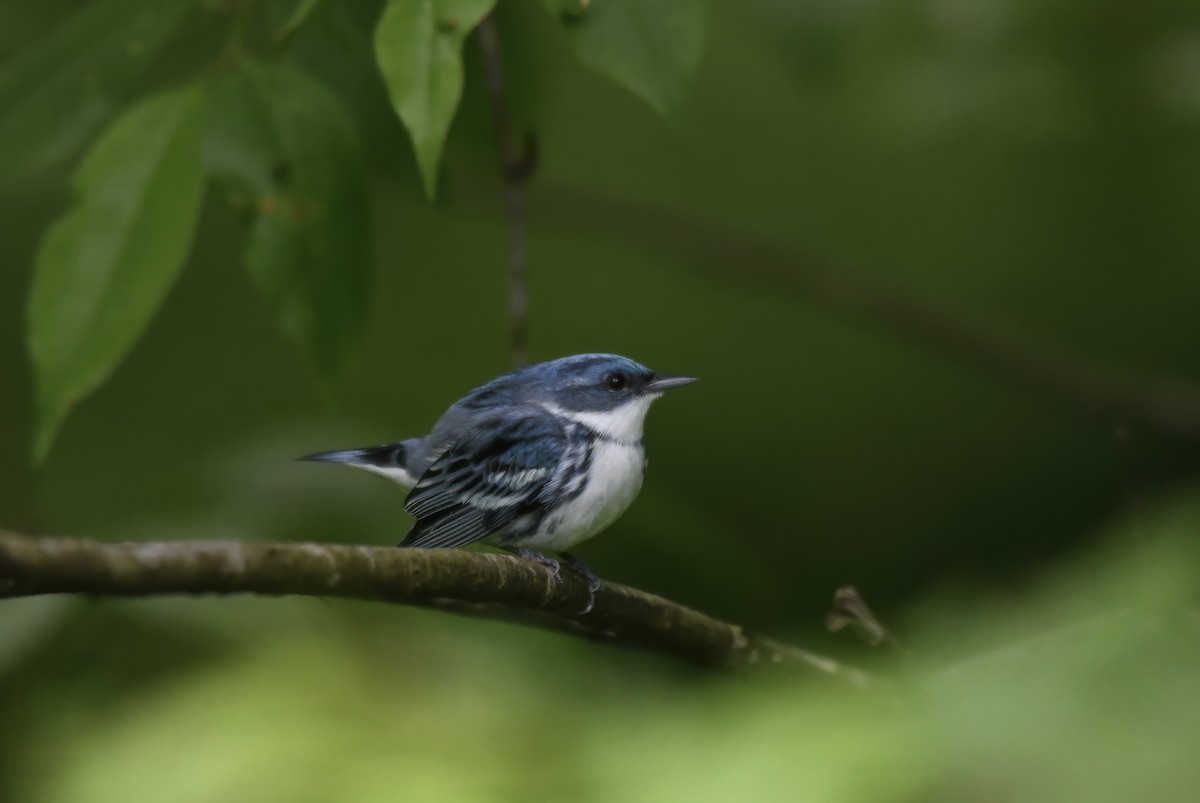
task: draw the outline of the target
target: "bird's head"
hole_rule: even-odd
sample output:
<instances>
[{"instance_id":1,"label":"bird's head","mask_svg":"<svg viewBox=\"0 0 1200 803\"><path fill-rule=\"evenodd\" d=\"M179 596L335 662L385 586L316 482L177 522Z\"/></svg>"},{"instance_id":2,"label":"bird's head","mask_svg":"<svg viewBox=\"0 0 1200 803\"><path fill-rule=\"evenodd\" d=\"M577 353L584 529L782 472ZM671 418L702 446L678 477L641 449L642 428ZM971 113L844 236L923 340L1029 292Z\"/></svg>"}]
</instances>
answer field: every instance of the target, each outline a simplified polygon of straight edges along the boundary
<instances>
[{"instance_id":1,"label":"bird's head","mask_svg":"<svg viewBox=\"0 0 1200 803\"><path fill-rule=\"evenodd\" d=\"M645 400L652 400L661 396L665 390L693 382L695 378L668 376L656 372L627 357L609 354L585 354L564 358L528 368L530 388L538 397L537 401L549 401L570 412L606 412Z\"/></svg>"},{"instance_id":2,"label":"bird's head","mask_svg":"<svg viewBox=\"0 0 1200 803\"><path fill-rule=\"evenodd\" d=\"M538 404L556 413L579 420L600 431L623 437L635 432L633 437L640 438L642 421L651 403L669 389L694 382L695 378L661 374L623 356L610 354L582 354L529 366L499 377L469 393L459 402L459 406L469 409L486 409L497 405Z\"/></svg>"},{"instance_id":3,"label":"bird's head","mask_svg":"<svg viewBox=\"0 0 1200 803\"><path fill-rule=\"evenodd\" d=\"M640 440L643 421L651 403L669 389L695 382L695 378L661 374L629 358L611 354L583 354L536 365L517 372L530 401L542 404L556 412L584 423L596 430L622 440Z\"/></svg>"}]
</instances>

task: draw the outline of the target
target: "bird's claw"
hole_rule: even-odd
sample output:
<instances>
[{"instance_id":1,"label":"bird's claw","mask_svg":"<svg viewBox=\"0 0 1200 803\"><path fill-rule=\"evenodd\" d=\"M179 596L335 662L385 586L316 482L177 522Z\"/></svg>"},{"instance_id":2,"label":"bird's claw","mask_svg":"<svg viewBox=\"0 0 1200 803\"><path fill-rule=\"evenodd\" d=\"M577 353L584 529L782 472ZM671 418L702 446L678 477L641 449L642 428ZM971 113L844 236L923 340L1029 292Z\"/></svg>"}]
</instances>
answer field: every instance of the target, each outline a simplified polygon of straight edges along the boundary
<instances>
[{"instance_id":1,"label":"bird's claw","mask_svg":"<svg viewBox=\"0 0 1200 803\"><path fill-rule=\"evenodd\" d=\"M549 569L552 573L556 582L561 584L562 580L561 573L561 566L560 562L535 551L528 549L519 548L510 550L517 556L537 563Z\"/></svg>"},{"instance_id":2,"label":"bird's claw","mask_svg":"<svg viewBox=\"0 0 1200 803\"><path fill-rule=\"evenodd\" d=\"M596 593L599 589L599 586L593 586L589 581L588 590L588 598L587 602L580 612L580 615L588 614L593 610L596 598Z\"/></svg>"},{"instance_id":3,"label":"bird's claw","mask_svg":"<svg viewBox=\"0 0 1200 803\"><path fill-rule=\"evenodd\" d=\"M556 581L561 583L561 567L560 562L533 550L524 548L507 548L510 552L518 557L534 562L543 566L551 571Z\"/></svg>"},{"instance_id":4,"label":"bird's claw","mask_svg":"<svg viewBox=\"0 0 1200 803\"><path fill-rule=\"evenodd\" d=\"M581 575L586 580L588 589L588 601L580 614L587 614L593 609L598 592L603 588L604 583L587 565L569 553L562 553L563 558L567 565Z\"/></svg>"},{"instance_id":5,"label":"bird's claw","mask_svg":"<svg viewBox=\"0 0 1200 803\"><path fill-rule=\"evenodd\" d=\"M562 553L563 562L570 568L582 576L586 580L588 591L588 601L579 614L587 614L593 610L597 595L604 585L603 581L584 563L568 553ZM552 573L557 584L562 584L561 563L540 553L533 550L522 548L510 548L511 552L519 557L533 561L547 567Z\"/></svg>"}]
</instances>

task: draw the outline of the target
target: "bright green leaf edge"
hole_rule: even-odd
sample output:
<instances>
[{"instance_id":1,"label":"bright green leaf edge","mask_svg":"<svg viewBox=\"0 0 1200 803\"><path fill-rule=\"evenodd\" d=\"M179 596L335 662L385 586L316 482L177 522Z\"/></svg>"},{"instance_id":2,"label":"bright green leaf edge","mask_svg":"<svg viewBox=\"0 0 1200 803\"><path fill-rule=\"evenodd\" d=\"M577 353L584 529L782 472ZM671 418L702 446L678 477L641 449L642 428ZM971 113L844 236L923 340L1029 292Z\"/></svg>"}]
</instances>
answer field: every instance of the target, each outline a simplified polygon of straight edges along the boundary
<instances>
[{"instance_id":1,"label":"bright green leaf edge","mask_svg":"<svg viewBox=\"0 0 1200 803\"><path fill-rule=\"evenodd\" d=\"M32 454L35 464L43 461L71 408L102 384L141 336L175 282L191 246L204 188L201 154L204 91L198 84L152 97L128 110L100 135L71 180L74 199L69 210L50 227L37 254L27 309L27 343L35 375L37 419Z\"/></svg>"},{"instance_id":2,"label":"bright green leaf edge","mask_svg":"<svg viewBox=\"0 0 1200 803\"><path fill-rule=\"evenodd\" d=\"M575 0L543 0L542 6L569 31L575 52L582 62L629 90L666 118L674 114L683 106L700 61L707 24L706 6L702 0L594 0L585 4Z\"/></svg>"},{"instance_id":3,"label":"bright green leaf edge","mask_svg":"<svg viewBox=\"0 0 1200 803\"><path fill-rule=\"evenodd\" d=\"M389 0L375 30L374 43L377 63L386 83L392 106L410 134L426 194L432 200L436 195L437 172L445 142L462 93L463 81L462 49L465 39L492 9L497 0Z\"/></svg>"}]
</instances>

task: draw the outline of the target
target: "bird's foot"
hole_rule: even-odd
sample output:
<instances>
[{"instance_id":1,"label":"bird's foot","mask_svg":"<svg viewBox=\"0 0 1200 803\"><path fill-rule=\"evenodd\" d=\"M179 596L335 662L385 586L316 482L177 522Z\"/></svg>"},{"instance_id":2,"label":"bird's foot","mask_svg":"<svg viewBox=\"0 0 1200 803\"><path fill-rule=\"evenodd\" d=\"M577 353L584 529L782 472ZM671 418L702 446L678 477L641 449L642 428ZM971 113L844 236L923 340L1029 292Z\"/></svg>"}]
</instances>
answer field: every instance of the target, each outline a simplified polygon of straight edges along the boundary
<instances>
[{"instance_id":1,"label":"bird's foot","mask_svg":"<svg viewBox=\"0 0 1200 803\"><path fill-rule=\"evenodd\" d=\"M560 554L566 564L572 569L583 576L588 583L589 598L587 604L581 613L589 613L594 606L596 595L603 587L604 583L585 563L571 554L564 552Z\"/></svg>"},{"instance_id":2,"label":"bird's foot","mask_svg":"<svg viewBox=\"0 0 1200 803\"><path fill-rule=\"evenodd\" d=\"M570 553L563 552L561 556L568 567L580 574L587 580L588 584L589 590L594 593L600 590L603 586L603 581L582 561Z\"/></svg>"},{"instance_id":3,"label":"bird's foot","mask_svg":"<svg viewBox=\"0 0 1200 803\"><path fill-rule=\"evenodd\" d=\"M553 574L556 581L561 583L561 566L559 562L540 553L530 549L517 547L506 548L515 555L522 558L538 563L548 568Z\"/></svg>"},{"instance_id":4,"label":"bird's foot","mask_svg":"<svg viewBox=\"0 0 1200 803\"><path fill-rule=\"evenodd\" d=\"M580 614L589 613L594 607L596 595L603 586L603 581L584 563L572 555L564 552L561 556L568 567L584 577L587 583L588 593L588 600ZM506 549L519 557L533 561L549 568L552 572L557 582L562 583L560 562L533 550L519 547L506 547Z\"/></svg>"}]
</instances>

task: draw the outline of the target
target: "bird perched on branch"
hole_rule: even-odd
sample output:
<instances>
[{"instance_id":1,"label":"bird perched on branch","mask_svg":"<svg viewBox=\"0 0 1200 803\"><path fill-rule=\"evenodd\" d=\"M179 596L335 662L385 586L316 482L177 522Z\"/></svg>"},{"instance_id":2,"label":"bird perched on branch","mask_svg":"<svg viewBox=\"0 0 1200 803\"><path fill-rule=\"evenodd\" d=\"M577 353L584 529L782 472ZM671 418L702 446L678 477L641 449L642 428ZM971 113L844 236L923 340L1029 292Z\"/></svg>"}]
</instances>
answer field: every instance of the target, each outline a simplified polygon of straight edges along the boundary
<instances>
[{"instance_id":1,"label":"bird perched on branch","mask_svg":"<svg viewBox=\"0 0 1200 803\"><path fill-rule=\"evenodd\" d=\"M541 553L557 551L568 565L585 575L593 594L601 584L593 572L566 551L612 524L628 507L641 489L646 465L642 425L651 404L667 390L694 382L695 378L660 374L628 358L610 354L584 354L533 365L498 377L468 393L445 412L428 435L378 447L316 453L300 459L345 464L381 475L411 490L404 508L417 519L401 547L454 548L484 542L547 565L559 576L559 563Z\"/></svg>"}]
</instances>

